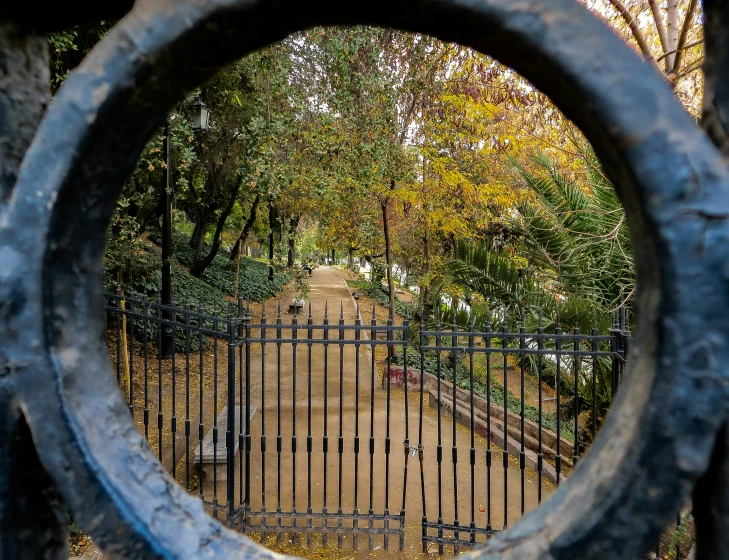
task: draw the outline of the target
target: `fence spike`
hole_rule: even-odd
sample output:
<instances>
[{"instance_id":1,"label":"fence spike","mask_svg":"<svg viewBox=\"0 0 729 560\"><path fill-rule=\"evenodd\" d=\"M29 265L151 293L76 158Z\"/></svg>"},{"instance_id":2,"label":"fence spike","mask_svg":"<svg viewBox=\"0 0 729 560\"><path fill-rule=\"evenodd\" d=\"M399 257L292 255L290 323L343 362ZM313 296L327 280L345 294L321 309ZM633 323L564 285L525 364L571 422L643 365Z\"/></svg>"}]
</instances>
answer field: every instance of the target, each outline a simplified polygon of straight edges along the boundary
<instances>
[{"instance_id":1,"label":"fence spike","mask_svg":"<svg viewBox=\"0 0 729 560\"><path fill-rule=\"evenodd\" d=\"M593 327L596 331L598 327L597 314L596 316L596 311L593 307Z\"/></svg>"},{"instance_id":2,"label":"fence spike","mask_svg":"<svg viewBox=\"0 0 729 560\"><path fill-rule=\"evenodd\" d=\"M543 311L540 307L539 312L539 328L543 328Z\"/></svg>"},{"instance_id":3,"label":"fence spike","mask_svg":"<svg viewBox=\"0 0 729 560\"><path fill-rule=\"evenodd\" d=\"M343 312L343 300L340 300L340 320L342 320L344 319Z\"/></svg>"},{"instance_id":4,"label":"fence spike","mask_svg":"<svg viewBox=\"0 0 729 560\"><path fill-rule=\"evenodd\" d=\"M308 310L309 308L308 314L308 318L310 322L312 319L312 303L310 300L309 303Z\"/></svg>"},{"instance_id":5,"label":"fence spike","mask_svg":"<svg viewBox=\"0 0 729 560\"><path fill-rule=\"evenodd\" d=\"M561 327L561 318L560 313L559 306L560 305L556 304L556 323L557 327Z\"/></svg>"},{"instance_id":6,"label":"fence spike","mask_svg":"<svg viewBox=\"0 0 729 560\"><path fill-rule=\"evenodd\" d=\"M579 311L576 307L575 310L575 329L579 330Z\"/></svg>"},{"instance_id":7,"label":"fence spike","mask_svg":"<svg viewBox=\"0 0 729 560\"><path fill-rule=\"evenodd\" d=\"M281 319L281 304L280 299L277 303L277 319Z\"/></svg>"},{"instance_id":8,"label":"fence spike","mask_svg":"<svg viewBox=\"0 0 729 560\"><path fill-rule=\"evenodd\" d=\"M325 308L324 319L327 320L328 318L328 300L325 300Z\"/></svg>"}]
</instances>

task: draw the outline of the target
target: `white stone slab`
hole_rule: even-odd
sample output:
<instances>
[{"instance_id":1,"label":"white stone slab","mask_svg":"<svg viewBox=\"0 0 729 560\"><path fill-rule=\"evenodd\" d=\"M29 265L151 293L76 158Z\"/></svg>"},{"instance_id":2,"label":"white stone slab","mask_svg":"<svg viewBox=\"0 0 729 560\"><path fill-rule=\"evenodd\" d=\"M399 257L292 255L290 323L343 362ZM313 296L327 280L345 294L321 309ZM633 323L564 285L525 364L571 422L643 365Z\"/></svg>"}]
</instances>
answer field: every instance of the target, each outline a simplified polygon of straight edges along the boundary
<instances>
[{"instance_id":1,"label":"white stone slab","mask_svg":"<svg viewBox=\"0 0 729 560\"><path fill-rule=\"evenodd\" d=\"M226 406L219 412L217 425L218 429L218 438L217 449L213 443L213 429L208 430L203 439L202 444L202 463L206 464L210 463L227 464L227 454L226 435L228 416L228 407ZM234 456L239 452L239 434L241 430L240 422L241 416L241 407L245 408L245 405L236 405L234 410L235 418L235 433L233 439L234 448L233 453ZM200 444L195 449L194 461L197 465L201 462L200 449ZM251 422L257 409L256 405L250 405L250 420Z\"/></svg>"}]
</instances>

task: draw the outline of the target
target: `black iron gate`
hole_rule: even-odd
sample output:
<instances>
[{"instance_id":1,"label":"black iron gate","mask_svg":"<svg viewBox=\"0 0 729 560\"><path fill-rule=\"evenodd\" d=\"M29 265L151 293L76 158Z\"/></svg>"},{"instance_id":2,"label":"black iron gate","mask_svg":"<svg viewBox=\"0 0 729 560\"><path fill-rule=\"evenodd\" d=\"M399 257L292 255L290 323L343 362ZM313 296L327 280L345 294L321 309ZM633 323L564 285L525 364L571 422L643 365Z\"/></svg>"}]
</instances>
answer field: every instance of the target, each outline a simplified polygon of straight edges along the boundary
<instances>
[{"instance_id":1,"label":"black iron gate","mask_svg":"<svg viewBox=\"0 0 729 560\"><path fill-rule=\"evenodd\" d=\"M163 465L190 492L198 495L213 516L268 543L280 543L284 536L306 544L361 547L360 535L366 535L368 547L390 547L393 536L402 551L407 538L442 554L482 542L534 507L569 474L601 421L598 391L616 391L631 338L622 309L602 335L596 321L591 331L583 334L576 326L564 332L558 319L529 332L522 316L513 332L505 315L496 329L487 322L477 329L474 320L466 327L421 324L412 334L408 319L378 324L374 308L369 323L364 325L358 308L340 303L336 312L307 305L301 315L296 308L283 314L279 306L270 320L264 305L256 315L242 300L218 310L202 300L168 308L139 294L108 294L109 348L130 411ZM160 359L157 348L165 326L171 332L175 352L169 360ZM408 464L417 459L420 476L408 494ZM420 534L406 535L406 510L421 527Z\"/></svg>"},{"instance_id":2,"label":"black iron gate","mask_svg":"<svg viewBox=\"0 0 729 560\"><path fill-rule=\"evenodd\" d=\"M260 402L260 419L250 425L261 446L251 445L251 431L246 432L245 459L244 525L246 530L260 533L263 540L272 533L280 543L282 533L306 535L307 544L311 546L314 535L320 535L325 546L334 534L339 547L347 537L355 548L359 545L358 535L367 533L369 546L374 547L374 535L383 535L383 545L388 548L391 535L398 537L400 549L404 548L406 472L391 473L391 455L403 448L391 436L392 401L389 383L382 392L376 386L377 370L375 354L378 347L384 347L387 355L405 345L407 326L362 325L359 314L349 323L345 322L344 306L340 305L339 312L331 320L328 308L317 310L308 305L306 315L284 315L277 309L275 322L269 324L264 307L260 323L245 322L241 348L246 402L253 398ZM377 413L385 399L384 425ZM275 461L274 477L266 461ZM407 425L408 410L406 406L401 412ZM395 485L401 487L401 495L394 496ZM383 495L375 496L379 485Z\"/></svg>"},{"instance_id":3,"label":"black iron gate","mask_svg":"<svg viewBox=\"0 0 729 560\"><path fill-rule=\"evenodd\" d=\"M523 314L517 321L517 332L510 331L506 315L494 330L488 321L477 331L472 318L468 329L461 329L455 324L445 327L438 321L431 330L421 323L419 332L420 380L420 400L427 400L438 415L435 459L430 453L430 463L437 471L437 494L430 497L423 493L423 511L428 500L436 499L437 518L423 514L422 529L423 551L432 542L443 555L445 545L456 555L461 547L470 548L508 526L541 502L544 496L569 475L601 423L598 391L607 386L598 379L609 375L610 401L619 385L630 340L625 308L615 313L608 333L601 334L595 317L591 332L581 334L576 315L573 328L563 331L558 315L547 332L540 315L536 331L528 332ZM436 376L426 373L425 355L435 355ZM449 476L452 484L443 498L444 479ZM467 454L459 454L458 439L467 449ZM421 413L419 435L422 439L424 418ZM530 396L527 391L527 383L538 393ZM443 417L450 419L450 425L443 426ZM458 435L458 425L464 428L465 434ZM548 362L551 366L549 375L544 375ZM459 487L466 493L459 498ZM476 445L480 434L482 446Z\"/></svg>"}]
</instances>

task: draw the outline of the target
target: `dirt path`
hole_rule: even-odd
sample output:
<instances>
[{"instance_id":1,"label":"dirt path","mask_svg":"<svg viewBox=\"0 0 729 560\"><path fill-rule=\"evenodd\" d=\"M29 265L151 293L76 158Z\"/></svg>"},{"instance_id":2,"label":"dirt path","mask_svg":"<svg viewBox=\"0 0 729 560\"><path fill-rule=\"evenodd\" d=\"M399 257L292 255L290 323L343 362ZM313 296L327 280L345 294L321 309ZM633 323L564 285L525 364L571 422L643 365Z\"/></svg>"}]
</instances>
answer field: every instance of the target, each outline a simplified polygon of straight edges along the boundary
<instances>
[{"instance_id":1,"label":"dirt path","mask_svg":"<svg viewBox=\"0 0 729 560\"><path fill-rule=\"evenodd\" d=\"M405 506L406 518L405 556L410 557L420 552L422 510L420 468L417 458L408 460L406 500L403 505L406 430L411 444L417 446L420 402L417 391L406 396L401 390L388 392L380 386L381 364L373 364L369 345L340 344L333 342L327 346L316 344L265 344L262 352L254 352L250 362L251 404L259 407L251 425L252 438L250 504L253 511L308 511L353 511L397 514ZM510 525L521 515L521 473L514 457L505 471L500 450L494 448L491 469L486 468L486 440L475 437L475 525L485 527L489 516L494 529L503 529L505 508ZM470 433L458 425L454 433L449 417L440 416L442 454L440 494L440 512L445 522L452 522L456 511L462 526L471 523ZM322 325L327 303L329 324L336 324L342 317L345 325L355 324L357 310L342 278L332 269L321 267L315 270L310 283L312 324ZM436 455L438 444L438 414L428 408L427 394L423 409L424 474L427 518L434 522L438 517L439 476ZM398 537L390 537L390 551L384 550L382 536L376 536L373 545L382 547L373 553L368 548L368 535L359 535L356 550L345 551L347 556L397 555ZM537 505L536 473L525 472L524 508L528 511ZM285 551L320 558L322 550L307 547L307 535L299 534L296 546ZM245 490L240 480L242 453L236 463L236 501ZM453 436L459 453L455 482L452 461ZM217 495L222 502L225 497L225 484L218 483ZM213 496L212 483L205 481L205 496ZM344 548L352 548L351 536L342 536ZM370 471L370 437L374 437L374 452ZM290 324L294 316L282 314L282 324ZM308 307L297 319L299 323L307 321ZM389 460L385 451L388 428L390 440ZM325 433L328 440L328 453L322 452ZM489 469L491 482L490 498L486 483ZM282 337L289 338L292 330L282 329ZM313 330L314 338L322 338L322 330ZM276 453L278 435L281 439L281 453ZM311 437L311 454L307 453L307 437ZM275 328L267 331L267 338L275 337ZM296 438L296 453L291 453L294 434ZM354 453L357 434L359 438L359 453ZM328 335L335 340L339 335L336 329ZM265 435L266 451L261 452L261 442ZM344 339L355 338L350 329ZM269 533L267 543L277 542ZM268 525L277 523L273 518L267 518Z\"/></svg>"}]
</instances>

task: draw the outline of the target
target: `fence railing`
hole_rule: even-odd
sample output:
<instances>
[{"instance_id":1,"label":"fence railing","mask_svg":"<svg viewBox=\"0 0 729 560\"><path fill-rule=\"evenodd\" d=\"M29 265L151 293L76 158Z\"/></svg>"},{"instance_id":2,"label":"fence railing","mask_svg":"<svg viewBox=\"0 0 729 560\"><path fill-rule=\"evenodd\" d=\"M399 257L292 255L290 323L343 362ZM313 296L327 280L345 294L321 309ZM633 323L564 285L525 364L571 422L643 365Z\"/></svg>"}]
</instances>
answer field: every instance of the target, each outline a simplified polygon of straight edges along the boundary
<instances>
[{"instance_id":1,"label":"fence railing","mask_svg":"<svg viewBox=\"0 0 729 560\"><path fill-rule=\"evenodd\" d=\"M379 322L374 311L366 323L350 303L335 310L305 308L302 314L252 308L240 300L224 309L209 310L203 305L164 306L141 295L107 294L109 352L131 413L164 467L191 493L197 493L212 515L265 541L301 537L310 546L336 541L339 546L359 546L359 537L366 536L368 546L415 543L425 551L432 545L442 554L473 546L511 524L547 497L571 472L590 443L619 384L631 340L624 312L616 313L608 332L542 327L528 331L522 318L512 330L506 322L498 326L414 325L407 320ZM175 352L167 361L157 351L165 329L171 330ZM411 461L416 461L419 476L407 476ZM408 532L407 528L420 524L420 531Z\"/></svg>"}]
</instances>

